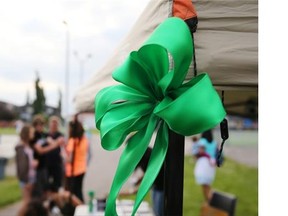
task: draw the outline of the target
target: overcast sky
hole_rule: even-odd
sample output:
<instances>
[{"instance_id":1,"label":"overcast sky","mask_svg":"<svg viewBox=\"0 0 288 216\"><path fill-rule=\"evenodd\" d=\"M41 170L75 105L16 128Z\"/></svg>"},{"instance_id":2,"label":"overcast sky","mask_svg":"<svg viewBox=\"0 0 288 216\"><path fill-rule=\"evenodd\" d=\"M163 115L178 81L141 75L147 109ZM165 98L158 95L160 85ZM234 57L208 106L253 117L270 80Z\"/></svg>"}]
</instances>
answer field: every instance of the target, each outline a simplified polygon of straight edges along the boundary
<instances>
[{"instance_id":1,"label":"overcast sky","mask_svg":"<svg viewBox=\"0 0 288 216\"><path fill-rule=\"evenodd\" d=\"M72 98L75 92L80 87L80 59L83 59L84 63L83 84L104 65L110 56L121 41L127 34L139 16L146 6L149 0L43 0L0 0L0 100L19 105L25 104L29 93L30 101L35 99L34 83L36 75L35 71L38 71L45 93L47 104L55 106L59 100L58 92L60 88L65 96L65 65L66 43L66 28L62 21L68 22L70 39L70 87L69 85L70 105L69 112L73 112ZM88 54L92 54L92 58L86 58ZM78 52L78 58L75 57L74 52ZM65 103L63 109L66 110Z\"/></svg>"}]
</instances>

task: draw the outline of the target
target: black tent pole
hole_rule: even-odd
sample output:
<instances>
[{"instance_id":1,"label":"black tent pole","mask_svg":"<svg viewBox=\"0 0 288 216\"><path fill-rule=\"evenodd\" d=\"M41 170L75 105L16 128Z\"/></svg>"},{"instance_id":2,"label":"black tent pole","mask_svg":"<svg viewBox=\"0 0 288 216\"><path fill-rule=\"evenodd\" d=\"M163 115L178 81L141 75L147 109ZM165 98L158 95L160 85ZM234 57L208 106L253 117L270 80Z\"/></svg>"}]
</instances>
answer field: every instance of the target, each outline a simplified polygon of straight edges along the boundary
<instances>
[{"instance_id":1,"label":"black tent pole","mask_svg":"<svg viewBox=\"0 0 288 216\"><path fill-rule=\"evenodd\" d=\"M176 133L170 130L169 131L169 140L168 149L164 164L164 216L182 216L183 208L183 188L184 166L184 136Z\"/></svg>"},{"instance_id":2,"label":"black tent pole","mask_svg":"<svg viewBox=\"0 0 288 216\"><path fill-rule=\"evenodd\" d=\"M183 207L184 171L184 157L185 137L182 135L176 133L169 129L169 140L168 149L164 164L164 216L183 216ZM198 20L197 16L184 21L189 27L191 35L193 46L193 52L194 76L197 76L197 71L195 49L194 42L193 33L195 33L197 28Z\"/></svg>"}]
</instances>

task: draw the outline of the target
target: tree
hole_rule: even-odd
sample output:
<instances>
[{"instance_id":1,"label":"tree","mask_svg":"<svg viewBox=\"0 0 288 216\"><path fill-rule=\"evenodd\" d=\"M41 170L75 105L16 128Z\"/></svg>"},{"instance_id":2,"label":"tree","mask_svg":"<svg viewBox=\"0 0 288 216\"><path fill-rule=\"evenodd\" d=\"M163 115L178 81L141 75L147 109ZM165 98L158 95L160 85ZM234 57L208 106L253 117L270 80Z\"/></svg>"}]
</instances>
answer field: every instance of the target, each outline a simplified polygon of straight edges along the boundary
<instances>
[{"instance_id":1,"label":"tree","mask_svg":"<svg viewBox=\"0 0 288 216\"><path fill-rule=\"evenodd\" d=\"M15 120L17 118L17 114L15 110L9 109L5 108L7 107L1 106L0 107L0 120L9 121Z\"/></svg>"},{"instance_id":2,"label":"tree","mask_svg":"<svg viewBox=\"0 0 288 216\"><path fill-rule=\"evenodd\" d=\"M33 103L34 113L35 114L40 114L44 113L45 109L45 99L44 90L42 86L41 88L39 74L36 70L36 74L35 87L36 97Z\"/></svg>"}]
</instances>

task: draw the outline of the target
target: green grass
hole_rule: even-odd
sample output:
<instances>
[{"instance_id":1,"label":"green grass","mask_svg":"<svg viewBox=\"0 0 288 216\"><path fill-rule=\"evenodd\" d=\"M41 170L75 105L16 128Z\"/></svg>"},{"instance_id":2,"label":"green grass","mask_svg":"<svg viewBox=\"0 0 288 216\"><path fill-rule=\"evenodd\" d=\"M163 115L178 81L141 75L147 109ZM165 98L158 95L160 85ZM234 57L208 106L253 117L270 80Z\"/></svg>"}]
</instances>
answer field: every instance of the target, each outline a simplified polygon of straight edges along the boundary
<instances>
[{"instance_id":1,"label":"green grass","mask_svg":"<svg viewBox=\"0 0 288 216\"><path fill-rule=\"evenodd\" d=\"M99 135L100 133L98 129L96 128L92 129L91 128L91 133L94 134Z\"/></svg>"},{"instance_id":2,"label":"green grass","mask_svg":"<svg viewBox=\"0 0 288 216\"><path fill-rule=\"evenodd\" d=\"M233 194L237 197L236 212L236 216L248 215L251 216L258 216L258 169L245 166L226 158L224 165L216 170L216 178L212 186L212 188L216 190ZM202 192L201 187L195 183L194 176L193 172L195 163L193 157L185 157L185 164L184 171L185 169L184 180L184 207L183 211L185 216L192 215L200 215L200 208L204 200Z\"/></svg>"},{"instance_id":3,"label":"green grass","mask_svg":"<svg viewBox=\"0 0 288 216\"><path fill-rule=\"evenodd\" d=\"M0 199L0 207L4 207L4 206L15 202L20 200L21 198L21 193L18 180L16 177L10 177L8 176L1 180L0 181L0 190L1 194Z\"/></svg>"},{"instance_id":4,"label":"green grass","mask_svg":"<svg viewBox=\"0 0 288 216\"><path fill-rule=\"evenodd\" d=\"M236 216L258 216L258 169L245 166L226 158L225 157L225 162L222 168L217 168L216 173L216 178L212 186L213 189L224 192L228 193L233 194L237 197L236 212ZM200 215L200 209L204 201L202 192L201 187L195 183L194 176L194 167L195 163L194 159L190 156L185 156L184 177L184 191L183 196L184 200L183 207L183 216L196 216ZM135 196L124 197L120 197L120 199L135 199ZM147 201L151 204L150 194L148 194L145 199Z\"/></svg>"},{"instance_id":5,"label":"green grass","mask_svg":"<svg viewBox=\"0 0 288 216\"><path fill-rule=\"evenodd\" d=\"M11 127L7 128L0 128L0 134L11 135L17 134L16 133L16 129Z\"/></svg>"}]
</instances>

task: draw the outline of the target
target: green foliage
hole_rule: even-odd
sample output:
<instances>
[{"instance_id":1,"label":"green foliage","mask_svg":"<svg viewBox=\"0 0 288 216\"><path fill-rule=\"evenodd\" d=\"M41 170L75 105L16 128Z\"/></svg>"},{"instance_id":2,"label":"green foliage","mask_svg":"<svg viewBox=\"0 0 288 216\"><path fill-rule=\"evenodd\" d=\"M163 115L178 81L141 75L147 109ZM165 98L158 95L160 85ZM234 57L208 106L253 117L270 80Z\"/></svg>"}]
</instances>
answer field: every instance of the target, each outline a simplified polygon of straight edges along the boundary
<instances>
[{"instance_id":1,"label":"green foliage","mask_svg":"<svg viewBox=\"0 0 288 216\"><path fill-rule=\"evenodd\" d=\"M45 98L44 91L43 87L40 86L40 79L38 74L36 74L37 78L36 76L35 87L36 97L33 103L34 113L35 114L40 114L44 113L45 105Z\"/></svg>"},{"instance_id":2,"label":"green foliage","mask_svg":"<svg viewBox=\"0 0 288 216\"><path fill-rule=\"evenodd\" d=\"M0 200L0 207L13 203L20 200L21 196L21 191L19 185L19 183L16 177L7 177L2 180L0 180L0 189L1 193Z\"/></svg>"},{"instance_id":3,"label":"green foliage","mask_svg":"<svg viewBox=\"0 0 288 216\"><path fill-rule=\"evenodd\" d=\"M17 114L14 110L10 110L5 107L0 106L0 120L9 121L15 120L17 118L18 114L18 112Z\"/></svg>"}]
</instances>

